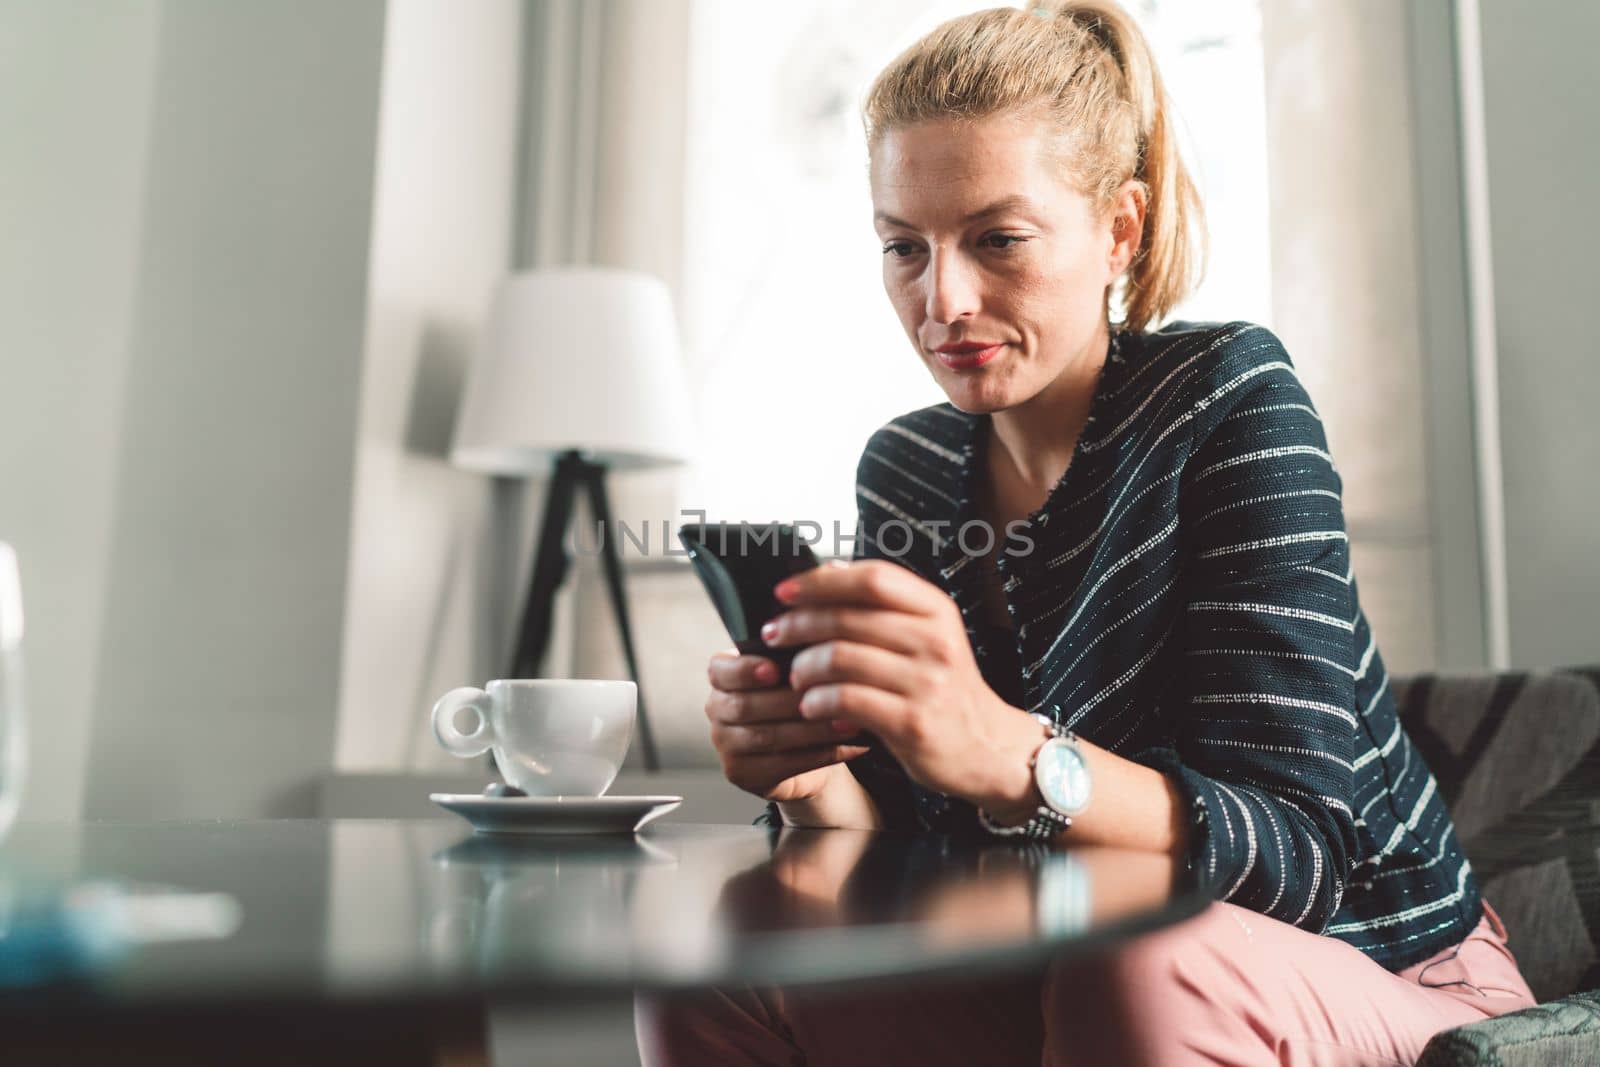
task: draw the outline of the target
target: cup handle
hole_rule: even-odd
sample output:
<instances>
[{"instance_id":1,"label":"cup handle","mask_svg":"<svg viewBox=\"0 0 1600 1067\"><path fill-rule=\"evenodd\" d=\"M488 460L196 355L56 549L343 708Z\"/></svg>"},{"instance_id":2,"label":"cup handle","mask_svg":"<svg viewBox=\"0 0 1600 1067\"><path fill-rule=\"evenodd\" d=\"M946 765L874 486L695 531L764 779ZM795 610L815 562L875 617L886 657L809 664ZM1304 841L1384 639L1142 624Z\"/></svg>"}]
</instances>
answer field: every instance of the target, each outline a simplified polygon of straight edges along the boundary
<instances>
[{"instance_id":1,"label":"cup handle","mask_svg":"<svg viewBox=\"0 0 1600 1067\"><path fill-rule=\"evenodd\" d=\"M464 758L479 756L489 751L495 741L489 714L491 698L486 691L473 687L461 687L448 692L437 701L432 710L432 725L435 736L441 746L454 755ZM478 715L478 724L471 733L464 734L456 728L455 720L458 713L468 708Z\"/></svg>"}]
</instances>

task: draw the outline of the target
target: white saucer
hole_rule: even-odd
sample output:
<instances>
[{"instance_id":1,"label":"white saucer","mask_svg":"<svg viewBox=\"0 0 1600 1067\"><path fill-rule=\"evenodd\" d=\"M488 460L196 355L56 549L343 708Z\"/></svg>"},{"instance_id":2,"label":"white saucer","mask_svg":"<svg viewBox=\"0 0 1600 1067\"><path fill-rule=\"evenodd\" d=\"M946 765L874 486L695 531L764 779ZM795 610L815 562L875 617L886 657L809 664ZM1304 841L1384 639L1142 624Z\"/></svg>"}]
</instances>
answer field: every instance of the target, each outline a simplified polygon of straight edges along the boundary
<instances>
[{"instance_id":1,"label":"white saucer","mask_svg":"<svg viewBox=\"0 0 1600 1067\"><path fill-rule=\"evenodd\" d=\"M682 796L618 796L490 797L479 794L457 794L435 793L429 796L434 803L464 818L481 834L630 834L682 804Z\"/></svg>"}]
</instances>

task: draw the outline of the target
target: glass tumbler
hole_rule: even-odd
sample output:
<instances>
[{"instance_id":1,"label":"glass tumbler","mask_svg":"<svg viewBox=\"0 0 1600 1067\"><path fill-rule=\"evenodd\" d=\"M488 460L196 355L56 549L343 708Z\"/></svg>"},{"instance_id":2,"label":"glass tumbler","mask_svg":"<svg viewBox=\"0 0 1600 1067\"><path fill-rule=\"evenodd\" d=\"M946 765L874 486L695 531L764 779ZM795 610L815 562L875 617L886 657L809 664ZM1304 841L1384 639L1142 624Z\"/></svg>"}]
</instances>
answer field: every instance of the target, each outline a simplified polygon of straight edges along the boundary
<instances>
[{"instance_id":1,"label":"glass tumbler","mask_svg":"<svg viewBox=\"0 0 1600 1067\"><path fill-rule=\"evenodd\" d=\"M0 841L4 837L15 819L21 800L26 767L23 696L22 657L23 620L20 577L15 554L10 545L0 541Z\"/></svg>"}]
</instances>

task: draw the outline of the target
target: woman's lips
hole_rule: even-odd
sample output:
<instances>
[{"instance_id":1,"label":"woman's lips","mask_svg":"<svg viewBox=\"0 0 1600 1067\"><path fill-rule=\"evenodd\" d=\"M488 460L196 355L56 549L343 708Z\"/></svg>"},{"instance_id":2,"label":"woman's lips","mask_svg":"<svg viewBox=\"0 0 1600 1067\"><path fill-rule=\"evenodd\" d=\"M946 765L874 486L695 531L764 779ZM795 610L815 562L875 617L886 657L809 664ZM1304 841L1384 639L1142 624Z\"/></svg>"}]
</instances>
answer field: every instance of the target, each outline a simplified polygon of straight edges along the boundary
<instances>
[{"instance_id":1,"label":"woman's lips","mask_svg":"<svg viewBox=\"0 0 1600 1067\"><path fill-rule=\"evenodd\" d=\"M951 369L959 371L972 370L983 366L997 357L1006 346L1002 343L985 348L958 352L936 352L935 354L942 363Z\"/></svg>"}]
</instances>

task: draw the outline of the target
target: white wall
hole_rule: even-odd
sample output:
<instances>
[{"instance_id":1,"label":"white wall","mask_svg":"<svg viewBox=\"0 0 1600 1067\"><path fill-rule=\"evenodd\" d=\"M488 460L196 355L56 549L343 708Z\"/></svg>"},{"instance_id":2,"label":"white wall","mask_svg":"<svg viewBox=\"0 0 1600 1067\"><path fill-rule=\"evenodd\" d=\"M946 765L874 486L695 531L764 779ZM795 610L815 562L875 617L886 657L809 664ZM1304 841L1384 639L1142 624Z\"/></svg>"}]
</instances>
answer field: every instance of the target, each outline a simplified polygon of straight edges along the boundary
<instances>
[{"instance_id":1,"label":"white wall","mask_svg":"<svg viewBox=\"0 0 1600 1067\"><path fill-rule=\"evenodd\" d=\"M0 20L0 535L17 543L26 580L32 771L24 818L252 816L311 812L313 784L331 763L384 5L378 0L337 4L52 3L47 0L4 0Z\"/></svg>"},{"instance_id":2,"label":"white wall","mask_svg":"<svg viewBox=\"0 0 1600 1067\"><path fill-rule=\"evenodd\" d=\"M85 815L158 817L310 814L316 781L331 761L339 655L384 5L378 0L327 5L303 0L276 4L167 4L162 8L130 346L117 443L110 554L96 680Z\"/></svg>"},{"instance_id":3,"label":"white wall","mask_svg":"<svg viewBox=\"0 0 1600 1067\"><path fill-rule=\"evenodd\" d=\"M489 0L453 6L426 0L391 0L386 33L371 245L371 271L365 297L367 329L360 397L337 739L337 765L342 771L454 764L432 741L424 718L433 698L449 688L498 676L507 642L517 560L526 554L517 494L492 495L489 479L452 468L447 459L457 399L491 289L510 266L523 22L518 0ZM509 524L516 550L503 555L496 543Z\"/></svg>"},{"instance_id":4,"label":"white wall","mask_svg":"<svg viewBox=\"0 0 1600 1067\"><path fill-rule=\"evenodd\" d=\"M1506 558L1511 662L1520 667L1596 664L1600 659L1600 349L1591 315L1595 292L1594 258L1600 246L1600 221L1594 210L1595 175L1600 172L1600 107L1593 44L1600 36L1600 6L1556 0L1480 0L1483 78L1505 508Z\"/></svg>"},{"instance_id":5,"label":"white wall","mask_svg":"<svg viewBox=\"0 0 1600 1067\"><path fill-rule=\"evenodd\" d=\"M1263 0L1262 20L1267 86L1274 323L1320 411L1342 478L1354 566L1363 604L1391 670L1409 671L1433 667L1437 653L1432 583L1433 530L1430 525L1418 263L1406 9L1387 0L1357 0L1332 5L1296 0Z\"/></svg>"},{"instance_id":6,"label":"white wall","mask_svg":"<svg viewBox=\"0 0 1600 1067\"><path fill-rule=\"evenodd\" d=\"M27 610L31 773L22 813L28 818L69 819L80 813L109 552L117 440L134 297L160 6L155 0L66 5L27 0L0 0L0 539L13 542L20 555Z\"/></svg>"}]
</instances>

